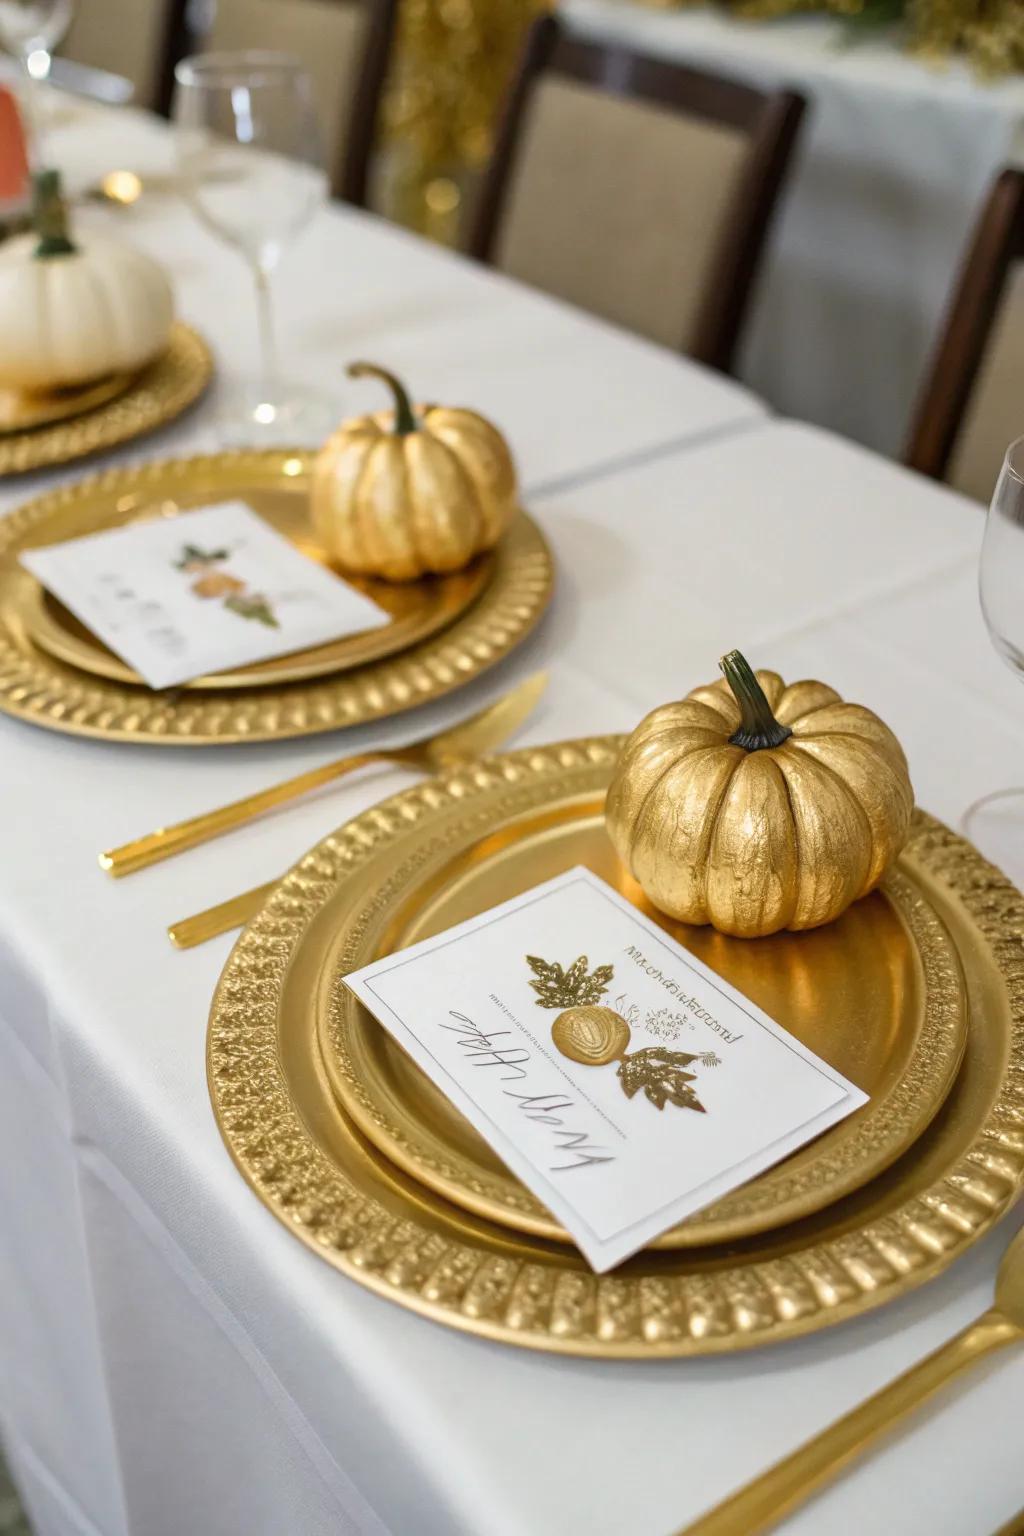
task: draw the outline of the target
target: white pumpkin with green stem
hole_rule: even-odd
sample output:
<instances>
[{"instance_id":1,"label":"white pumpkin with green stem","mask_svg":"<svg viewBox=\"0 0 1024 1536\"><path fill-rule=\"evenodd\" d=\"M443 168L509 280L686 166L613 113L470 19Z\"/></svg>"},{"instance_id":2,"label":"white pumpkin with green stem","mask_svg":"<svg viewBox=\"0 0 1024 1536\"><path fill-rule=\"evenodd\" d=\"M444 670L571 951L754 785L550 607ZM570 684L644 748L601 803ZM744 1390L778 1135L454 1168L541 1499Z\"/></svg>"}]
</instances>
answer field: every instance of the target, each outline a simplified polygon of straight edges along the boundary
<instances>
[{"instance_id":1,"label":"white pumpkin with green stem","mask_svg":"<svg viewBox=\"0 0 1024 1536\"><path fill-rule=\"evenodd\" d=\"M138 370L165 349L174 315L173 294L160 264L130 246L117 241L91 236L80 242L70 238L58 172L45 170L36 176L34 194L34 232L0 244L0 387L36 392L85 384L110 374Z\"/></svg>"}]
</instances>

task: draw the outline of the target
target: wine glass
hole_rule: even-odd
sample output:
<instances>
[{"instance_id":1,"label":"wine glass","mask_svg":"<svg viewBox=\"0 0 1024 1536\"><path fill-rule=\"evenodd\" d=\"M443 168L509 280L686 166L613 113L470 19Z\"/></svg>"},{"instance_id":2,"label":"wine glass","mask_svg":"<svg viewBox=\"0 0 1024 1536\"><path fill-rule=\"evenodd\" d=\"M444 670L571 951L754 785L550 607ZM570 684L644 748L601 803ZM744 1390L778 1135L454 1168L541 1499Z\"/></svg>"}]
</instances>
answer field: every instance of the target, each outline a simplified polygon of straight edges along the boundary
<instances>
[{"instance_id":1,"label":"wine glass","mask_svg":"<svg viewBox=\"0 0 1024 1536\"><path fill-rule=\"evenodd\" d=\"M229 393L223 424L230 439L244 442L307 438L319 441L335 423L336 412L331 398L306 386L281 383L271 304L270 279L285 249L327 197L327 180L321 164L319 135L311 83L299 60L280 52L244 51L198 55L177 64L173 114L177 129L178 164L183 191L202 223L243 257L253 276L259 325L261 366L259 378Z\"/></svg>"},{"instance_id":2,"label":"wine glass","mask_svg":"<svg viewBox=\"0 0 1024 1536\"><path fill-rule=\"evenodd\" d=\"M1024 436L1009 446L990 505L981 553L979 587L983 616L996 651L1018 676L1024 679ZM963 820L964 831L1012 878L1024 885L1024 787L1000 790L985 796L969 808Z\"/></svg>"},{"instance_id":3,"label":"wine glass","mask_svg":"<svg viewBox=\"0 0 1024 1536\"><path fill-rule=\"evenodd\" d=\"M42 127L42 107L37 86L46 81L50 73L53 51L65 36L72 20L74 0L0 0L0 44L20 60L26 77L25 110L35 168L42 169L44 162Z\"/></svg>"}]
</instances>

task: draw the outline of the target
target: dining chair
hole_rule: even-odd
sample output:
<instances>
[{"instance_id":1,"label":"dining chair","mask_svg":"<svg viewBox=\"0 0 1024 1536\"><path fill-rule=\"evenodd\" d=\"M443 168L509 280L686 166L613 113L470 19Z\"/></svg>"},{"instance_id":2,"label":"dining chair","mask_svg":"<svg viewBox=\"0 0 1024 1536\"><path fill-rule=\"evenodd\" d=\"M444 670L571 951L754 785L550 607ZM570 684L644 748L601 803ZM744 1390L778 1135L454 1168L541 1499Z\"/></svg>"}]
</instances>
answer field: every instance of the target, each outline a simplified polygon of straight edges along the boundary
<instances>
[{"instance_id":1,"label":"dining chair","mask_svg":"<svg viewBox=\"0 0 1024 1536\"><path fill-rule=\"evenodd\" d=\"M806 103L790 91L765 92L691 68L649 58L617 44L582 41L570 35L556 18L546 15L532 24L506 104L468 247L471 255L527 282L724 371L730 369L767 237Z\"/></svg>"},{"instance_id":2,"label":"dining chair","mask_svg":"<svg viewBox=\"0 0 1024 1536\"><path fill-rule=\"evenodd\" d=\"M903 459L909 466L933 478L943 480L986 504L990 499L1008 445L1024 431L1024 170L1007 169L996 179L981 214L955 286L940 339L920 393Z\"/></svg>"},{"instance_id":3,"label":"dining chair","mask_svg":"<svg viewBox=\"0 0 1024 1536\"><path fill-rule=\"evenodd\" d=\"M68 32L58 50L61 56L82 64L109 71L132 82L134 103L146 107L157 106L161 93L163 61L169 32L175 25L177 13L185 11L185 0L112 0L78 0Z\"/></svg>"},{"instance_id":4,"label":"dining chair","mask_svg":"<svg viewBox=\"0 0 1024 1536\"><path fill-rule=\"evenodd\" d=\"M312 80L332 194L364 208L367 202L368 174L399 0L169 0L164 25L164 48L157 107L169 113L173 92L173 69L184 53L201 51L232 52L236 49L271 49L300 57Z\"/></svg>"}]
</instances>

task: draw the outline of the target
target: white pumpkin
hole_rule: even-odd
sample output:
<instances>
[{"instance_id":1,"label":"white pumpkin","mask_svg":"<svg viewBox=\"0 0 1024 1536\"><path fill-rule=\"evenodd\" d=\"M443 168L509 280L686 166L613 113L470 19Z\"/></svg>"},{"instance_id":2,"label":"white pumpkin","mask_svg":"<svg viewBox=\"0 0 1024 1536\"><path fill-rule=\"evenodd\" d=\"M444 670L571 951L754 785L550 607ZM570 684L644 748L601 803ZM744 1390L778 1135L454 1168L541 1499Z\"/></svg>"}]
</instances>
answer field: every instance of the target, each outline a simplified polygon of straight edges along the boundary
<instances>
[{"instance_id":1,"label":"white pumpkin","mask_svg":"<svg viewBox=\"0 0 1024 1536\"><path fill-rule=\"evenodd\" d=\"M44 172L37 178L35 234L14 238L0 245L0 387L36 391L83 384L112 373L137 369L156 357L167 344L174 313L172 290L160 265L140 252L115 240L91 237L77 244L68 238L57 173Z\"/></svg>"}]
</instances>

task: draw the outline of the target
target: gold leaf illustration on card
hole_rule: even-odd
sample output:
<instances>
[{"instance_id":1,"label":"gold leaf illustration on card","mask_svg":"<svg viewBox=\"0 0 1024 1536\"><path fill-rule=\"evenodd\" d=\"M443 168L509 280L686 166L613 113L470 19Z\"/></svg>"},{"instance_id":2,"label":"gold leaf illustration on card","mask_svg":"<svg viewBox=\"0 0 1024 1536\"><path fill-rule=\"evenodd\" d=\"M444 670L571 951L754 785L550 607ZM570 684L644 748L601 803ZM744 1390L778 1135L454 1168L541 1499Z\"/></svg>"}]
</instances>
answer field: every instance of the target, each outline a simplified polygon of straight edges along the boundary
<instances>
[{"instance_id":1,"label":"gold leaf illustration on card","mask_svg":"<svg viewBox=\"0 0 1024 1536\"><path fill-rule=\"evenodd\" d=\"M588 958L581 954L565 971L559 963L549 963L535 956L526 956L527 963L535 974L529 985L538 993L538 1005L547 1008L566 1008L596 1004L606 990L614 972L611 966L598 966L592 974L588 972Z\"/></svg>"},{"instance_id":2,"label":"gold leaf illustration on card","mask_svg":"<svg viewBox=\"0 0 1024 1536\"><path fill-rule=\"evenodd\" d=\"M539 1006L560 1011L551 1028L552 1041L561 1054L583 1066L602 1066L618 1060L617 1076L624 1093L631 1099L640 1091L660 1111L667 1102L703 1113L707 1112L692 1086L697 1074L686 1069L694 1063L710 1068L721 1064L715 1052L686 1053L653 1046L627 1054L632 1029L620 1013L600 1002L615 974L612 964L597 966L591 973L587 956L581 954L567 969L533 955L525 958L534 976L530 983Z\"/></svg>"}]
</instances>

